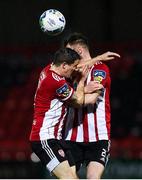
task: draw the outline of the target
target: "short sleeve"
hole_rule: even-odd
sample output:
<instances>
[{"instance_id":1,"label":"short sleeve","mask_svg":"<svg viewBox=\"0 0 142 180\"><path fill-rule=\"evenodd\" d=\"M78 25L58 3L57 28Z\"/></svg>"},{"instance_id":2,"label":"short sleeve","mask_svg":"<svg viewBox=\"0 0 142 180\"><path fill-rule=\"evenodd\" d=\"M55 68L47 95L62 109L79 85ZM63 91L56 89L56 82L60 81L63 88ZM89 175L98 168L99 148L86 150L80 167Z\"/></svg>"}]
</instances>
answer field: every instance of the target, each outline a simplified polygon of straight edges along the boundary
<instances>
[{"instance_id":1,"label":"short sleeve","mask_svg":"<svg viewBox=\"0 0 142 180\"><path fill-rule=\"evenodd\" d=\"M61 80L58 84L58 86L56 90L56 94L59 99L63 101L68 101L66 100L70 99L74 92L73 88L64 80Z\"/></svg>"},{"instance_id":2,"label":"short sleeve","mask_svg":"<svg viewBox=\"0 0 142 180\"><path fill-rule=\"evenodd\" d=\"M99 64L101 65L96 65L93 69L92 73L93 79L94 80L98 81L100 83L105 87L105 86L107 82L109 78L110 80L110 75L109 68L104 64Z\"/></svg>"}]
</instances>

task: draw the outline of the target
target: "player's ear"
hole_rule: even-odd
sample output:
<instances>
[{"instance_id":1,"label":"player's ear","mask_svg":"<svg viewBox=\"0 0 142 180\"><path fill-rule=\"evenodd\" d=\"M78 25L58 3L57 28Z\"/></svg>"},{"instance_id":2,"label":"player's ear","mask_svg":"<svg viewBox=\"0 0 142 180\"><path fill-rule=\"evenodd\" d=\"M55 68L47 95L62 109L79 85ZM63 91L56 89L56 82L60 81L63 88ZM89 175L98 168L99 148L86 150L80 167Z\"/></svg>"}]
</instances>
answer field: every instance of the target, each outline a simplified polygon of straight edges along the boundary
<instances>
[{"instance_id":1,"label":"player's ear","mask_svg":"<svg viewBox=\"0 0 142 180\"><path fill-rule=\"evenodd\" d=\"M82 50L79 46L77 49L77 52L80 56L82 54Z\"/></svg>"},{"instance_id":2,"label":"player's ear","mask_svg":"<svg viewBox=\"0 0 142 180\"><path fill-rule=\"evenodd\" d=\"M66 69L67 63L65 62L63 63L62 64L62 68L65 69Z\"/></svg>"}]
</instances>

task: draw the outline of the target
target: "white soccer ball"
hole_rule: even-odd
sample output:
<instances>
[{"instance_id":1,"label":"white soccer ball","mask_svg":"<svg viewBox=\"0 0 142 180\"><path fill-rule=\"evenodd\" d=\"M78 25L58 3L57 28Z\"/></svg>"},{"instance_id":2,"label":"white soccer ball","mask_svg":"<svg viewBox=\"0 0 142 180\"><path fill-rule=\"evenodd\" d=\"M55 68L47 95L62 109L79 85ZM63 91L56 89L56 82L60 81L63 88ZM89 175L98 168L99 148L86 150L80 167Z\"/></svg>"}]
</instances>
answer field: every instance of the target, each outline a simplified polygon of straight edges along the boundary
<instances>
[{"instance_id":1,"label":"white soccer ball","mask_svg":"<svg viewBox=\"0 0 142 180\"><path fill-rule=\"evenodd\" d=\"M66 24L66 21L64 15L59 11L55 9L49 9L42 13L41 17L40 15L39 23L42 31L47 33L49 35L54 35L52 36L60 34L64 29Z\"/></svg>"}]
</instances>

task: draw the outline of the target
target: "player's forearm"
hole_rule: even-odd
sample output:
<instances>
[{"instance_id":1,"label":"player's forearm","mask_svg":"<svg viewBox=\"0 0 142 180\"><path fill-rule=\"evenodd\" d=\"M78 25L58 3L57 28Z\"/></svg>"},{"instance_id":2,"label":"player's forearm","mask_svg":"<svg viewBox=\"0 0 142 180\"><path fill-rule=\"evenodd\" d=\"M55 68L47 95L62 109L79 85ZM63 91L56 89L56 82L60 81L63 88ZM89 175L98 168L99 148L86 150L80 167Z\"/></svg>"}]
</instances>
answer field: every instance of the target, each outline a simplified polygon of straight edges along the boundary
<instances>
[{"instance_id":1,"label":"player's forearm","mask_svg":"<svg viewBox=\"0 0 142 180\"><path fill-rule=\"evenodd\" d=\"M85 99L84 94L84 81L80 81L78 84L76 91L74 93L70 99L67 103L68 103L68 105L73 107L78 108L82 106L83 106L84 102L84 97Z\"/></svg>"},{"instance_id":2,"label":"player's forearm","mask_svg":"<svg viewBox=\"0 0 142 180\"><path fill-rule=\"evenodd\" d=\"M87 94L95 93L97 90L101 90L103 87L103 85L99 83L100 82L93 80L95 81L90 81L84 88L84 93Z\"/></svg>"},{"instance_id":3,"label":"player's forearm","mask_svg":"<svg viewBox=\"0 0 142 180\"><path fill-rule=\"evenodd\" d=\"M98 98L101 93L101 91L97 91L96 93L90 94L85 94L84 103L85 106L91 104L95 104Z\"/></svg>"},{"instance_id":4,"label":"player's forearm","mask_svg":"<svg viewBox=\"0 0 142 180\"><path fill-rule=\"evenodd\" d=\"M109 52L104 53L93 58L92 57L92 62L93 60L94 64L99 61L105 61L112 60L116 58L120 58L120 55L118 53L107 51Z\"/></svg>"},{"instance_id":5,"label":"player's forearm","mask_svg":"<svg viewBox=\"0 0 142 180\"><path fill-rule=\"evenodd\" d=\"M84 93L84 81L82 80L80 81L79 82L75 93L76 97L76 101L77 105L81 106L82 104L83 106L85 96Z\"/></svg>"},{"instance_id":6,"label":"player's forearm","mask_svg":"<svg viewBox=\"0 0 142 180\"><path fill-rule=\"evenodd\" d=\"M93 65L97 63L99 61L107 60L103 58L102 55L99 55L95 57L90 60L91 65Z\"/></svg>"},{"instance_id":7,"label":"player's forearm","mask_svg":"<svg viewBox=\"0 0 142 180\"><path fill-rule=\"evenodd\" d=\"M86 61L85 63L81 63L76 67L81 68L85 65L88 65L90 67L97 63L97 62L102 61L107 61L112 60L116 58L120 58L120 55L116 53L112 52L108 52L110 51L107 52L102 54L95 57L91 59Z\"/></svg>"}]
</instances>

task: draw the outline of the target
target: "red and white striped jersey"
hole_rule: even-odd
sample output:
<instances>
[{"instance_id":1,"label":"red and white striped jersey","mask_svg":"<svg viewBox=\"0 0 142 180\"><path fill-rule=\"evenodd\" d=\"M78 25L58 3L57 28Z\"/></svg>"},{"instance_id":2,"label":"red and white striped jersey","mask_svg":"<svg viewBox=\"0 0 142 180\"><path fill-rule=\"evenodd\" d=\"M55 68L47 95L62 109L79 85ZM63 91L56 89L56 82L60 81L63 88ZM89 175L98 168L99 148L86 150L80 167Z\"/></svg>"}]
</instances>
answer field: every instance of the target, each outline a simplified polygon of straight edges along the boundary
<instances>
[{"instance_id":1,"label":"red and white striped jersey","mask_svg":"<svg viewBox=\"0 0 142 180\"><path fill-rule=\"evenodd\" d=\"M98 98L96 104L92 105L89 105L83 108L77 109L73 108L69 108L68 113L67 119L65 125L65 131L63 132L65 140L69 140L79 142L94 142L100 140L106 140L110 139L110 102L109 98L110 94L110 87L111 81L110 76L109 69L105 64L101 63L98 64L94 65L90 71L90 72L87 79L87 83L93 80L96 80L103 84L104 88L102 93Z\"/></svg>"},{"instance_id":2,"label":"red and white striped jersey","mask_svg":"<svg viewBox=\"0 0 142 180\"><path fill-rule=\"evenodd\" d=\"M34 103L34 118L31 131L30 138L31 141L35 141L51 139L60 139L62 138L61 133L66 114L67 114L67 107L66 107L64 102L68 100L72 95L74 91L72 87L70 87L64 77L62 77L53 71L50 70L50 66L46 66L48 67L44 68L40 75L38 85L35 96Z\"/></svg>"}]
</instances>

